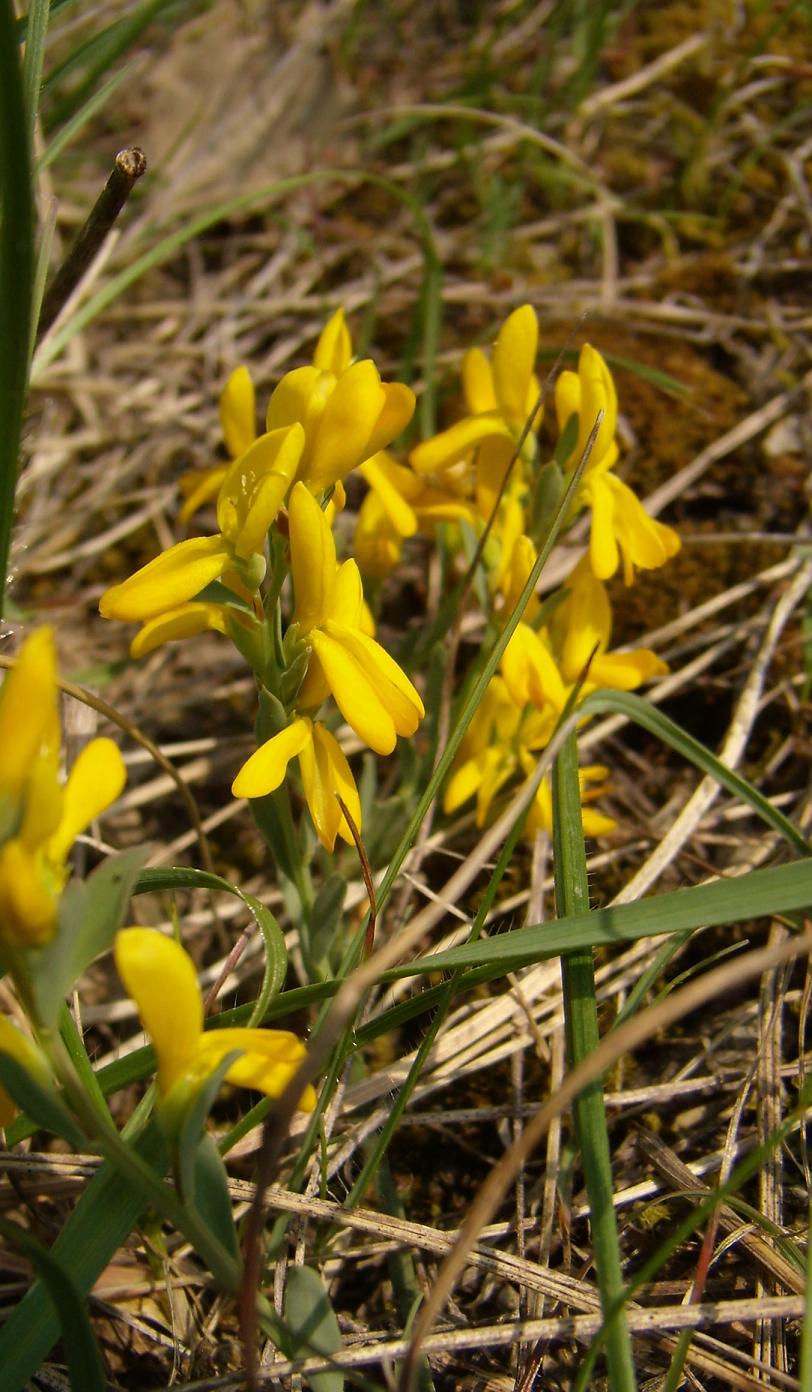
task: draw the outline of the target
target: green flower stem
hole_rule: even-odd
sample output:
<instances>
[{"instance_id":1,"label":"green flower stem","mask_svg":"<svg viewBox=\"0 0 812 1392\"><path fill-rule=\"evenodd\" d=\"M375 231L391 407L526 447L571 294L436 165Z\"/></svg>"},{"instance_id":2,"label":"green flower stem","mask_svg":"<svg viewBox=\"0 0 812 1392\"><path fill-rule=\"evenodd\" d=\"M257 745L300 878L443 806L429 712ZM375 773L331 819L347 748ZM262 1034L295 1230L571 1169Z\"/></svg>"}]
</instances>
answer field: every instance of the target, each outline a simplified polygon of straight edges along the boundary
<instances>
[{"instance_id":1,"label":"green flower stem","mask_svg":"<svg viewBox=\"0 0 812 1392\"><path fill-rule=\"evenodd\" d=\"M579 1094L573 1108L590 1209L597 1279L605 1323L606 1355L612 1392L634 1392L636 1385L630 1336L621 1297L624 1287L613 1198L610 1149L601 1081L595 1081ZM576 913L589 908L588 877L582 827L577 742L574 732L564 742L553 771L555 878L558 916ZM600 1039L598 1022L592 949L583 949L562 954L561 960L568 1066L574 1067L596 1048Z\"/></svg>"}]
</instances>

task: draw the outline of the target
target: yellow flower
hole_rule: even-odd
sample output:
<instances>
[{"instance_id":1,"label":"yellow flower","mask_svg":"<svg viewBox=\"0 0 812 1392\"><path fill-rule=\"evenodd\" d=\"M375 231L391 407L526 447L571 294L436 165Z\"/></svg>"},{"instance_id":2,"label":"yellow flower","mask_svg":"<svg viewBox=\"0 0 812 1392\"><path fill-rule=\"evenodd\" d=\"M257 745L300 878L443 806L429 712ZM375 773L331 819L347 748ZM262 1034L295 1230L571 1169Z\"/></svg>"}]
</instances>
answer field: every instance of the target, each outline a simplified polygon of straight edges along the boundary
<instances>
[{"instance_id":1,"label":"yellow flower","mask_svg":"<svg viewBox=\"0 0 812 1392\"><path fill-rule=\"evenodd\" d=\"M529 780L536 769L539 754L549 742L557 715L551 704L540 710L530 705L521 709L512 698L506 682L497 675L492 680L463 742L444 796L443 804L445 812L453 812L476 794L477 800L476 824L483 827L494 798L501 788L518 774ZM552 827L552 798L549 779L545 777L539 785L528 813L524 833L531 836L538 830L550 831ZM587 806L582 811L585 835L598 836L614 829L617 823ZM588 790L587 783L607 776L602 766L586 766L579 771L583 801L588 803L606 791L605 786Z\"/></svg>"},{"instance_id":2,"label":"yellow flower","mask_svg":"<svg viewBox=\"0 0 812 1392\"><path fill-rule=\"evenodd\" d=\"M438 523L466 519L473 523L475 513L461 493L445 483L437 485L397 462L384 450L360 465L359 471L369 485L369 491L361 504L355 533L354 548L359 568L366 574L381 578L389 574L400 559L403 540L419 532L431 534Z\"/></svg>"},{"instance_id":3,"label":"yellow flower","mask_svg":"<svg viewBox=\"0 0 812 1392\"><path fill-rule=\"evenodd\" d=\"M147 621L173 614L180 609L188 617L187 605L210 583L223 578L242 599L256 591L265 573L264 548L268 530L277 514L294 475L304 442L302 427L297 425L262 436L231 465L218 496L218 521L222 530L214 536L187 539L167 549L123 582L108 589L102 596L99 605L101 616L126 622ZM201 631L201 627L220 627L213 608L195 611L189 632ZM157 645L155 630L135 639L135 655Z\"/></svg>"},{"instance_id":4,"label":"yellow flower","mask_svg":"<svg viewBox=\"0 0 812 1392\"><path fill-rule=\"evenodd\" d=\"M561 373L556 383L555 396L559 427L562 431L573 414L578 418L577 442L567 462L567 468L574 468L579 463L600 411L604 413L590 456L583 473L575 502L576 510L585 504L592 509L590 564L596 577L604 581L614 575L622 558L625 584L633 583L635 565L642 569L658 568L679 551L681 543L678 534L671 528L650 517L632 490L611 472L618 456L618 448L614 437L617 423L617 395L610 370L599 352L587 344L581 349L577 372L567 371Z\"/></svg>"},{"instance_id":5,"label":"yellow flower","mask_svg":"<svg viewBox=\"0 0 812 1392\"><path fill-rule=\"evenodd\" d=\"M339 792L357 828L361 830L361 808L357 788L345 756L332 734L321 724L299 716L287 727L260 746L242 767L231 788L235 797L257 798L272 792L284 781L290 759L298 757L305 797L319 838L326 851L333 852L337 835L349 844L353 844L353 837L336 796Z\"/></svg>"},{"instance_id":6,"label":"yellow flower","mask_svg":"<svg viewBox=\"0 0 812 1392\"><path fill-rule=\"evenodd\" d=\"M370 359L350 363L339 373L310 366L294 369L283 377L271 397L267 415L267 429L271 431L298 423L304 430L305 442L296 477L318 494L337 484L352 470L392 442L408 423L414 411L415 399L411 390L403 384L382 382L377 369Z\"/></svg>"},{"instance_id":7,"label":"yellow flower","mask_svg":"<svg viewBox=\"0 0 812 1392\"><path fill-rule=\"evenodd\" d=\"M558 653L562 675L567 683L572 684L579 678L591 656L587 680L583 687L583 695L600 686L630 692L650 678L667 674L669 668L652 650L643 648L620 652L608 652L612 627L612 611L605 585L593 575L586 557L577 565L567 583L568 597L553 615L551 623L553 649Z\"/></svg>"},{"instance_id":8,"label":"yellow flower","mask_svg":"<svg viewBox=\"0 0 812 1392\"><path fill-rule=\"evenodd\" d=\"M307 672L295 701L299 710L317 709L331 691L342 714L364 743L382 755L392 752L398 735L411 736L425 712L420 696L395 661L363 629L363 591L358 567L352 559L338 566L334 540L328 523L318 503L305 485L297 482L292 492L289 507L291 562L295 599L294 615L301 641L311 649Z\"/></svg>"},{"instance_id":9,"label":"yellow flower","mask_svg":"<svg viewBox=\"0 0 812 1392\"><path fill-rule=\"evenodd\" d=\"M47 626L34 632L23 645L16 666L4 680L0 701L0 934L20 945L41 945L50 939L56 926L59 898L68 876L67 857L77 836L120 795L127 777L121 755L112 739L94 739L80 753L63 786L59 779L60 738L57 703L57 667L53 634Z\"/></svg>"},{"instance_id":10,"label":"yellow flower","mask_svg":"<svg viewBox=\"0 0 812 1392\"><path fill-rule=\"evenodd\" d=\"M145 1028L153 1042L158 1059L157 1082L164 1117L183 1107L230 1053L239 1053L224 1077L235 1085L261 1091L272 1097L280 1096L306 1056L305 1047L296 1035L285 1031L236 1027L204 1031L203 1001L192 957L175 941L154 929L134 927L119 931L113 944L116 967L127 992L136 1003ZM315 1090L308 1085L297 1103L301 1110L311 1111L315 1104Z\"/></svg>"},{"instance_id":11,"label":"yellow flower","mask_svg":"<svg viewBox=\"0 0 812 1392\"><path fill-rule=\"evenodd\" d=\"M227 451L231 459L235 459L247 451L256 439L256 407L254 386L248 368L240 365L230 376L220 397L219 406L221 426ZM229 468L229 464L220 464L204 470L190 470L180 477L179 486L186 499L180 513L180 521L186 521L205 503L216 496Z\"/></svg>"},{"instance_id":12,"label":"yellow flower","mask_svg":"<svg viewBox=\"0 0 812 1392\"><path fill-rule=\"evenodd\" d=\"M539 397L539 384L534 372L538 341L538 322L532 306L526 304L513 312L501 327L490 360L481 349L475 348L466 353L463 360L463 387L470 413L448 429L419 445L411 452L410 461L417 473L424 474L443 470L461 461L476 457L476 496L479 513L486 517L492 509L514 451ZM535 456L536 444L533 432L541 424L540 408L522 448L522 460L529 464Z\"/></svg>"},{"instance_id":13,"label":"yellow flower","mask_svg":"<svg viewBox=\"0 0 812 1392\"><path fill-rule=\"evenodd\" d=\"M248 451L257 439L255 389L248 369L241 365L230 375L219 401L220 420L226 449L232 461L238 459ZM321 371L328 371L337 376L350 364L352 353L350 337L340 308L330 319L321 334L314 353L313 365ZM205 503L217 495L229 469L228 463L203 470L192 470L182 475L179 481L181 492L187 495L179 518L184 522Z\"/></svg>"}]
</instances>

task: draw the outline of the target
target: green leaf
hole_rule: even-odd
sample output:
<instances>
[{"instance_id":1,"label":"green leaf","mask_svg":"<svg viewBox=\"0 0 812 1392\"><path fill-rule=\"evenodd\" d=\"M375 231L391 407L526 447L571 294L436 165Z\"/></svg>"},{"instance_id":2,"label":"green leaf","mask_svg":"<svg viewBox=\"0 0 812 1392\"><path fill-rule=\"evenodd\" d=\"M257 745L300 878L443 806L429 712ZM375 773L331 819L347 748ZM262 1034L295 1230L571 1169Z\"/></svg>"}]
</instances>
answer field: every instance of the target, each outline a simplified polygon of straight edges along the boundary
<instances>
[{"instance_id":1,"label":"green leaf","mask_svg":"<svg viewBox=\"0 0 812 1392\"><path fill-rule=\"evenodd\" d=\"M288 956L283 933L275 917L265 905L225 879L215 874L190 868L158 868L140 871L133 889L132 894L166 891L173 892L184 889L198 889L221 890L239 898L251 913L263 937L266 953L265 970L259 996L246 1022L251 1026L258 1024L265 1016L273 1000L282 989L287 976Z\"/></svg>"},{"instance_id":2,"label":"green leaf","mask_svg":"<svg viewBox=\"0 0 812 1392\"><path fill-rule=\"evenodd\" d=\"M84 1295L89 1291L138 1221L148 1204L143 1192L127 1181L112 1164L104 1163L92 1179L51 1249L51 1257L68 1266L76 1288ZM0 1327L0 1363L3 1392L21 1392L60 1335L60 1320L48 1289L41 1279L34 1284ZM164 1174L168 1165L168 1148L157 1124L152 1123L133 1141L138 1154L159 1174ZM131 1135L147 1110L145 1106L134 1117L128 1128ZM84 1386L81 1381L72 1385L78 1389Z\"/></svg>"},{"instance_id":3,"label":"green leaf","mask_svg":"<svg viewBox=\"0 0 812 1392\"><path fill-rule=\"evenodd\" d=\"M20 1063L8 1054L0 1052L0 1082L19 1108L40 1128L64 1138L77 1150L84 1150L86 1140L81 1130L54 1090L45 1087Z\"/></svg>"},{"instance_id":4,"label":"green leaf","mask_svg":"<svg viewBox=\"0 0 812 1392\"><path fill-rule=\"evenodd\" d=\"M19 59L13 5L7 0L0 5L0 421L0 613L2 616L18 468L18 453L28 379L34 264L34 228L28 124Z\"/></svg>"},{"instance_id":5,"label":"green leaf","mask_svg":"<svg viewBox=\"0 0 812 1392\"><path fill-rule=\"evenodd\" d=\"M29 968L41 1017L45 1024L53 1025L63 1000L92 961L109 949L121 924L141 866L148 852L146 848L140 847L105 860L86 880L73 880L62 895L57 932L48 947L29 954Z\"/></svg>"},{"instance_id":6,"label":"green leaf","mask_svg":"<svg viewBox=\"0 0 812 1392\"><path fill-rule=\"evenodd\" d=\"M228 1184L228 1175L217 1144L209 1133L205 1133L199 1139L195 1156L194 1175L194 1200L187 1198L187 1206L193 1209L236 1262L239 1258L239 1247Z\"/></svg>"},{"instance_id":7,"label":"green leaf","mask_svg":"<svg viewBox=\"0 0 812 1392\"><path fill-rule=\"evenodd\" d=\"M482 967L496 975L582 947L606 946L709 926L752 920L759 917L805 910L812 904L812 860L806 860L751 872L743 876L657 895L639 902L583 912L435 954L393 968L382 975L384 980L462 967Z\"/></svg>"},{"instance_id":8,"label":"green leaf","mask_svg":"<svg viewBox=\"0 0 812 1392\"><path fill-rule=\"evenodd\" d=\"M727 767L703 745L648 701L632 693L608 690L599 690L589 694L580 705L579 710L585 716L596 714L620 714L649 731L719 783L726 791L746 805L769 826L780 834L795 851L804 856L812 856L812 847L796 827L747 780Z\"/></svg>"},{"instance_id":9,"label":"green leaf","mask_svg":"<svg viewBox=\"0 0 812 1392\"><path fill-rule=\"evenodd\" d=\"M175 1143L175 1153L181 1190L184 1202L194 1206L197 1154L207 1119L228 1070L240 1055L240 1050L231 1050L197 1090L185 1110L177 1132Z\"/></svg>"},{"instance_id":10,"label":"green leaf","mask_svg":"<svg viewBox=\"0 0 812 1392\"><path fill-rule=\"evenodd\" d=\"M107 1382L97 1342L86 1312L84 1295L74 1280L69 1266L61 1262L32 1235L16 1225L4 1219L0 1219L0 1235L13 1247L32 1263L45 1287L58 1315L71 1387L87 1392L106 1392Z\"/></svg>"},{"instance_id":11,"label":"green leaf","mask_svg":"<svg viewBox=\"0 0 812 1392\"><path fill-rule=\"evenodd\" d=\"M285 1324L285 1351L290 1358L303 1358L319 1355L329 1357L340 1351L342 1344L341 1335L336 1317L320 1276L314 1269L303 1266L293 1266L288 1268L284 1310ZM308 1382L313 1392L342 1392L344 1385L344 1373L339 1369L308 1375Z\"/></svg>"},{"instance_id":12,"label":"green leaf","mask_svg":"<svg viewBox=\"0 0 812 1392\"><path fill-rule=\"evenodd\" d=\"M321 886L308 916L308 925L306 946L309 964L314 968L317 979L325 979L331 975L330 965L333 955L332 950L340 934L347 884L346 878L338 872L329 875Z\"/></svg>"}]
</instances>

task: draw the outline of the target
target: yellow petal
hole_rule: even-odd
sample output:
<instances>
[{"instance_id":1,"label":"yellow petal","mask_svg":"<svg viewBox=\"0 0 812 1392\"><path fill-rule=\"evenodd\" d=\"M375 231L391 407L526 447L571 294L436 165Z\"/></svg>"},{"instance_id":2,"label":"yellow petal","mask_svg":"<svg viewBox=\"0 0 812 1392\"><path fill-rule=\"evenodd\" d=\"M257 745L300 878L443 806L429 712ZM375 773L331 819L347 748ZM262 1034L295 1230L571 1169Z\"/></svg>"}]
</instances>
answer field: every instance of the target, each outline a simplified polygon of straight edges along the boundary
<instances>
[{"instance_id":1,"label":"yellow petal","mask_svg":"<svg viewBox=\"0 0 812 1392\"><path fill-rule=\"evenodd\" d=\"M474 416L465 417L447 430L415 447L409 456L411 465L417 473L424 474L442 470L466 459L474 448L484 440L500 435L512 442L512 435L502 416L494 411Z\"/></svg>"},{"instance_id":2,"label":"yellow petal","mask_svg":"<svg viewBox=\"0 0 812 1392\"><path fill-rule=\"evenodd\" d=\"M605 651L610 641L612 622L611 608L606 589L602 582L593 575L588 565L581 561L567 582L570 595L554 616L553 623L557 642L560 646L562 674L567 682L575 682L582 673L587 662L597 649L598 653ZM594 681L594 659L589 678Z\"/></svg>"},{"instance_id":3,"label":"yellow petal","mask_svg":"<svg viewBox=\"0 0 812 1392\"><path fill-rule=\"evenodd\" d=\"M193 470L182 475L179 480L180 491L185 495L185 501L179 513L180 520L185 522L202 506L217 495L228 472L229 465L218 465L205 470Z\"/></svg>"},{"instance_id":4,"label":"yellow petal","mask_svg":"<svg viewBox=\"0 0 812 1392\"><path fill-rule=\"evenodd\" d=\"M347 721L362 741L379 754L390 754L395 747L397 736L395 722L366 673L343 643L318 630L312 632L313 645L330 688L338 706Z\"/></svg>"},{"instance_id":5,"label":"yellow petal","mask_svg":"<svg viewBox=\"0 0 812 1392\"><path fill-rule=\"evenodd\" d=\"M225 1075L226 1081L236 1086L254 1089L274 1098L280 1096L306 1057L306 1047L295 1034L281 1030L228 1027L208 1030L199 1038L195 1071L202 1075L210 1075L231 1052L240 1049L241 1055L231 1065ZM297 1104L302 1111L313 1111L317 1094L308 1084Z\"/></svg>"},{"instance_id":6,"label":"yellow petal","mask_svg":"<svg viewBox=\"0 0 812 1392\"><path fill-rule=\"evenodd\" d=\"M398 664L380 644L359 629L345 628L329 620L326 629L332 638L336 638L353 657L375 689L378 696L392 716L398 735L409 736L413 734L425 713L424 707L418 692Z\"/></svg>"},{"instance_id":7,"label":"yellow petal","mask_svg":"<svg viewBox=\"0 0 812 1392\"><path fill-rule=\"evenodd\" d=\"M158 1060L157 1078L159 1091L164 1095L192 1066L203 1029L203 1005L196 969L191 958L178 942L153 929L134 927L122 930L115 937L114 954L117 971L128 994L136 1002L142 1022L154 1045Z\"/></svg>"},{"instance_id":8,"label":"yellow petal","mask_svg":"<svg viewBox=\"0 0 812 1392\"><path fill-rule=\"evenodd\" d=\"M99 611L103 617L127 622L147 620L176 608L199 594L207 585L221 576L231 562L231 554L222 536L218 535L182 541L161 554L122 583L110 588L103 594L99 604Z\"/></svg>"},{"instance_id":9,"label":"yellow petal","mask_svg":"<svg viewBox=\"0 0 812 1392\"><path fill-rule=\"evenodd\" d=\"M581 398L581 383L577 372L569 370L563 370L556 379L554 391L556 411L559 433L563 431L571 416L580 414Z\"/></svg>"},{"instance_id":10,"label":"yellow petal","mask_svg":"<svg viewBox=\"0 0 812 1392\"><path fill-rule=\"evenodd\" d=\"M48 846L48 858L57 863L63 863L77 836L86 829L95 818L119 797L126 783L126 769L119 748L111 739L102 737L93 740L82 749L71 769L64 790L63 810L58 829L50 839Z\"/></svg>"},{"instance_id":11,"label":"yellow petal","mask_svg":"<svg viewBox=\"0 0 812 1392\"><path fill-rule=\"evenodd\" d=\"M59 779L59 753L54 749L41 754L35 758L31 766L24 793L24 813L20 831L20 840L32 852L42 845L56 830L63 815L64 791Z\"/></svg>"},{"instance_id":12,"label":"yellow petal","mask_svg":"<svg viewBox=\"0 0 812 1392\"><path fill-rule=\"evenodd\" d=\"M33 1042L18 1029L4 1016L0 1016L0 1053L8 1055L18 1063L42 1085L49 1087L51 1083L50 1073L44 1058ZM7 1127L17 1113L16 1105L4 1089L0 1088L0 1126Z\"/></svg>"},{"instance_id":13,"label":"yellow petal","mask_svg":"<svg viewBox=\"0 0 812 1392\"><path fill-rule=\"evenodd\" d=\"M473 348L464 354L462 362L462 380L465 399L470 411L474 415L499 410L494 388L493 377L490 363L485 353L479 348Z\"/></svg>"},{"instance_id":14,"label":"yellow petal","mask_svg":"<svg viewBox=\"0 0 812 1392\"><path fill-rule=\"evenodd\" d=\"M365 575L383 580L398 564L402 553L403 537L392 525L391 521L377 494L369 491L359 509L354 536L353 548L358 565Z\"/></svg>"},{"instance_id":15,"label":"yellow petal","mask_svg":"<svg viewBox=\"0 0 812 1392\"><path fill-rule=\"evenodd\" d=\"M130 651L133 658L141 658L166 643L192 637L210 629L226 633L226 609L224 605L201 602L191 602L145 623L131 645Z\"/></svg>"},{"instance_id":16,"label":"yellow petal","mask_svg":"<svg viewBox=\"0 0 812 1392\"><path fill-rule=\"evenodd\" d=\"M299 422L261 435L244 454L234 462L224 480L218 498L217 517L221 532L242 559L263 552L268 531L279 511L297 470L305 444L304 430Z\"/></svg>"},{"instance_id":17,"label":"yellow petal","mask_svg":"<svg viewBox=\"0 0 812 1392\"><path fill-rule=\"evenodd\" d=\"M0 695L0 791L14 800L20 796L32 762L45 741L53 737L53 728L57 718L57 671L56 652L52 630L46 626L33 632L24 642L14 668L6 675Z\"/></svg>"},{"instance_id":18,"label":"yellow petal","mask_svg":"<svg viewBox=\"0 0 812 1392\"><path fill-rule=\"evenodd\" d=\"M415 394L407 385L399 383L381 383L384 394L384 403L365 446L363 457L365 459L383 450L393 442L407 426L412 418L416 404Z\"/></svg>"},{"instance_id":19,"label":"yellow petal","mask_svg":"<svg viewBox=\"0 0 812 1392\"><path fill-rule=\"evenodd\" d=\"M327 851L333 852L338 834L349 844L355 843L335 793L339 793L357 829L361 831L361 807L357 788L348 763L336 740L326 728L317 722L313 728L313 740L302 749L299 759L306 800L320 841Z\"/></svg>"},{"instance_id":20,"label":"yellow petal","mask_svg":"<svg viewBox=\"0 0 812 1392\"><path fill-rule=\"evenodd\" d=\"M454 771L447 785L443 799L443 808L446 813L452 813L474 796L483 778L485 754L481 753L466 760Z\"/></svg>"},{"instance_id":21,"label":"yellow petal","mask_svg":"<svg viewBox=\"0 0 812 1392\"><path fill-rule=\"evenodd\" d=\"M475 494L478 513L484 520L490 517L502 489L507 472L515 453L515 446L512 438L492 437L482 441L476 456L476 475ZM516 460L513 465L510 487L516 482L521 466L520 461Z\"/></svg>"},{"instance_id":22,"label":"yellow petal","mask_svg":"<svg viewBox=\"0 0 812 1392\"><path fill-rule=\"evenodd\" d=\"M321 371L328 371L337 377L350 365L352 354L351 338L345 321L343 309L339 308L328 321L318 341L313 358L313 365Z\"/></svg>"},{"instance_id":23,"label":"yellow petal","mask_svg":"<svg viewBox=\"0 0 812 1392\"><path fill-rule=\"evenodd\" d=\"M578 374L580 381L579 431L577 449L577 460L581 458L600 411L605 412L586 468L591 469L601 464L613 443L617 424L617 397L612 375L602 355L589 344L585 344L579 356Z\"/></svg>"},{"instance_id":24,"label":"yellow petal","mask_svg":"<svg viewBox=\"0 0 812 1392\"><path fill-rule=\"evenodd\" d=\"M669 668L652 650L643 648L624 652L611 653L600 655L594 660L590 670L590 681L596 686L607 687L618 690L631 691L653 677L667 674Z\"/></svg>"},{"instance_id":25,"label":"yellow petal","mask_svg":"<svg viewBox=\"0 0 812 1392\"><path fill-rule=\"evenodd\" d=\"M624 577L627 584L632 582L635 565L644 570L658 568L679 551L681 546L679 535L670 527L657 521L648 514L633 490L609 473L606 477L606 488L611 491L613 502L614 532L624 558Z\"/></svg>"},{"instance_id":26,"label":"yellow petal","mask_svg":"<svg viewBox=\"0 0 812 1392\"><path fill-rule=\"evenodd\" d=\"M590 538L590 562L593 572L598 579L605 580L611 577L617 569L619 561L619 553L615 536L614 500L609 484L610 474L593 477L585 494L591 502L592 516Z\"/></svg>"},{"instance_id":27,"label":"yellow petal","mask_svg":"<svg viewBox=\"0 0 812 1392\"><path fill-rule=\"evenodd\" d=\"M256 407L254 386L248 369L243 365L232 372L221 395L219 404L221 425L228 454L234 459L246 452L256 438Z\"/></svg>"},{"instance_id":28,"label":"yellow petal","mask_svg":"<svg viewBox=\"0 0 812 1392\"><path fill-rule=\"evenodd\" d=\"M562 678L551 652L540 636L526 624L520 623L511 638L501 660L501 671L513 701L520 707L530 702L540 708L550 703L558 712L564 707L566 694Z\"/></svg>"},{"instance_id":29,"label":"yellow petal","mask_svg":"<svg viewBox=\"0 0 812 1392\"><path fill-rule=\"evenodd\" d=\"M57 895L44 878L41 856L27 848L18 837L6 842L0 850L0 935L22 946L41 946L52 938L56 926L58 902Z\"/></svg>"},{"instance_id":30,"label":"yellow petal","mask_svg":"<svg viewBox=\"0 0 812 1392\"><path fill-rule=\"evenodd\" d=\"M305 366L286 373L279 382L270 399L266 419L266 429L270 432L298 421L305 427L308 420L315 389L325 375L317 367Z\"/></svg>"},{"instance_id":31,"label":"yellow petal","mask_svg":"<svg viewBox=\"0 0 812 1392\"><path fill-rule=\"evenodd\" d=\"M330 616L333 621L351 628L362 627L365 607L362 582L358 566L354 559L349 558L337 568L330 610Z\"/></svg>"},{"instance_id":32,"label":"yellow petal","mask_svg":"<svg viewBox=\"0 0 812 1392\"><path fill-rule=\"evenodd\" d=\"M367 482L377 495L381 505L392 528L402 537L412 536L417 530L417 518L413 508L397 487L397 483L381 461L386 457L379 454L365 461L360 470Z\"/></svg>"},{"instance_id":33,"label":"yellow petal","mask_svg":"<svg viewBox=\"0 0 812 1392\"><path fill-rule=\"evenodd\" d=\"M295 601L295 617L305 634L314 626L319 625L329 613L333 598L337 569L335 545L330 527L318 503L304 483L298 482L292 490L289 505L290 545Z\"/></svg>"},{"instance_id":34,"label":"yellow petal","mask_svg":"<svg viewBox=\"0 0 812 1392\"><path fill-rule=\"evenodd\" d=\"M492 355L492 368L495 393L499 407L507 421L518 431L525 423L529 384L534 372L538 343L538 320L533 308L527 303L513 312L501 327Z\"/></svg>"},{"instance_id":35,"label":"yellow petal","mask_svg":"<svg viewBox=\"0 0 812 1392\"><path fill-rule=\"evenodd\" d=\"M327 400L317 428L305 476L312 489L318 493L343 477L380 446L367 446L386 401L386 396L377 369L370 359L353 364L340 376Z\"/></svg>"},{"instance_id":36,"label":"yellow petal","mask_svg":"<svg viewBox=\"0 0 812 1392\"><path fill-rule=\"evenodd\" d=\"M309 719L303 717L294 720L291 724L260 746L241 768L232 785L232 794L236 797L254 798L264 796L279 787L284 780L289 762L294 756L299 755L312 738L312 726Z\"/></svg>"}]
</instances>

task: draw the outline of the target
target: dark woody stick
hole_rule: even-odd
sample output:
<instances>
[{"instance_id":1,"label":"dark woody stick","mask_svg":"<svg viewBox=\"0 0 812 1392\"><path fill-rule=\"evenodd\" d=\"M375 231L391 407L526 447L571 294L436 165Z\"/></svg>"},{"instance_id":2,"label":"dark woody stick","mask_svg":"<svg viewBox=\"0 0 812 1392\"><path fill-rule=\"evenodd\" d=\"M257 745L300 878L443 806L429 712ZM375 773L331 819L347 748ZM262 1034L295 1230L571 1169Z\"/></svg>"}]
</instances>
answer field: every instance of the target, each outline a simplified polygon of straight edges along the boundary
<instances>
[{"instance_id":1,"label":"dark woody stick","mask_svg":"<svg viewBox=\"0 0 812 1392\"><path fill-rule=\"evenodd\" d=\"M139 147L128 147L118 152L109 178L71 249L44 297L37 332L38 340L48 331L102 246L137 181L145 172L147 165L145 154Z\"/></svg>"}]
</instances>

